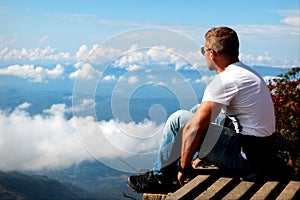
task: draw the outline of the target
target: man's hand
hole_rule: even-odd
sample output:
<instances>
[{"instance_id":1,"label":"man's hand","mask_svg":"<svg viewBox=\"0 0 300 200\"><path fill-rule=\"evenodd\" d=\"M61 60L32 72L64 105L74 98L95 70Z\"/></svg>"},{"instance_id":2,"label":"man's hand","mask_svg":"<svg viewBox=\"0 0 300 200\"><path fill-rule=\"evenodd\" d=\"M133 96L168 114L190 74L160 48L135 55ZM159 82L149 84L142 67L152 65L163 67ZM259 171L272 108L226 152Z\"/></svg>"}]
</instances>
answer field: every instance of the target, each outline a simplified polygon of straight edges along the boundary
<instances>
[{"instance_id":1,"label":"man's hand","mask_svg":"<svg viewBox=\"0 0 300 200\"><path fill-rule=\"evenodd\" d=\"M202 163L202 160L199 158L197 158L193 161L192 166L195 170L198 166L199 167Z\"/></svg>"},{"instance_id":2,"label":"man's hand","mask_svg":"<svg viewBox=\"0 0 300 200\"><path fill-rule=\"evenodd\" d=\"M185 185L184 184L184 181L186 177L183 173L179 172L178 173L177 178L181 186Z\"/></svg>"},{"instance_id":3,"label":"man's hand","mask_svg":"<svg viewBox=\"0 0 300 200\"><path fill-rule=\"evenodd\" d=\"M199 147L199 144L202 138L210 124L212 120L214 120L216 117L220 112L223 106L224 105L209 101L205 102L202 102L199 106L197 111L196 112L186 124L184 127L182 134L182 139L181 162L181 168L185 168L190 164L195 153Z\"/></svg>"}]
</instances>

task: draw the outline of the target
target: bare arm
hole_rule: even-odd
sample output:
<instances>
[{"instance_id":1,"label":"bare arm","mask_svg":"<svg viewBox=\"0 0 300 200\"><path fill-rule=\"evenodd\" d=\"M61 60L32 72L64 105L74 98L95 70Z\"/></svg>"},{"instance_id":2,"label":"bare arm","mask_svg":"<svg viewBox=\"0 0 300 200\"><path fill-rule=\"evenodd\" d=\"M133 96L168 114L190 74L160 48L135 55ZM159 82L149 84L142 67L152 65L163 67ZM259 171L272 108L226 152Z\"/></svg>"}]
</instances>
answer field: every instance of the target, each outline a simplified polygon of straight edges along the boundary
<instances>
[{"instance_id":1,"label":"bare arm","mask_svg":"<svg viewBox=\"0 0 300 200\"><path fill-rule=\"evenodd\" d=\"M181 162L181 166L183 169L187 168L190 164L192 160L193 156L197 150L199 142L200 142L203 136L203 135L211 122L215 119L220 112L223 105L212 102L202 102L199 107L197 111L187 123L183 129L182 140ZM182 182L184 178L180 172L179 171L178 177L180 184L184 183Z\"/></svg>"}]
</instances>

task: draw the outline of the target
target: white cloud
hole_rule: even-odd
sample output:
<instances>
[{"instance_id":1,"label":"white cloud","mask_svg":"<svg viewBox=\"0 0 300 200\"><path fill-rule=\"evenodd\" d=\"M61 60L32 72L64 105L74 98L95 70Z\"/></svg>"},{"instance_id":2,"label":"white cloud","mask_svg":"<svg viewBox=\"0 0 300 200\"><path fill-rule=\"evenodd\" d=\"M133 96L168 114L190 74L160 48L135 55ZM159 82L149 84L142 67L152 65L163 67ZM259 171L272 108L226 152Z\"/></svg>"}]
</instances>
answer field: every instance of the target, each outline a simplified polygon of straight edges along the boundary
<instances>
[{"instance_id":1,"label":"white cloud","mask_svg":"<svg viewBox=\"0 0 300 200\"><path fill-rule=\"evenodd\" d=\"M22 110L27 109L32 105L30 103L26 102L23 103L16 107L16 110Z\"/></svg>"},{"instance_id":2,"label":"white cloud","mask_svg":"<svg viewBox=\"0 0 300 200\"><path fill-rule=\"evenodd\" d=\"M262 55L255 56L251 54L246 54L240 53L240 55L239 57L241 61L250 66L270 66L280 68L291 68L296 67L300 65L300 61L299 59L291 60L284 59L278 60L272 59L272 56L267 52L266 52Z\"/></svg>"},{"instance_id":3,"label":"white cloud","mask_svg":"<svg viewBox=\"0 0 300 200\"><path fill-rule=\"evenodd\" d=\"M77 62L74 65L75 68L77 69L81 67L82 67L82 66L88 57L88 53L89 54L87 45L81 45L77 51L75 55L75 58Z\"/></svg>"},{"instance_id":4,"label":"white cloud","mask_svg":"<svg viewBox=\"0 0 300 200\"><path fill-rule=\"evenodd\" d=\"M269 57L265 57L261 55L259 56L258 56L256 60L262 62L269 61L272 59Z\"/></svg>"},{"instance_id":5,"label":"white cloud","mask_svg":"<svg viewBox=\"0 0 300 200\"><path fill-rule=\"evenodd\" d=\"M76 78L86 79L90 80L96 78L97 78L101 75L102 71L100 70L104 70L107 64L113 62L113 60L121 54L121 50L112 48L113 47L108 47L97 45L93 45L93 47L89 50L87 45L81 45L77 51L75 55L75 57L76 63L73 65L77 70L69 75L69 78L75 79ZM116 77L112 76L110 77L105 77L105 79L113 80ZM97 66L96 70L95 66Z\"/></svg>"},{"instance_id":6,"label":"white cloud","mask_svg":"<svg viewBox=\"0 0 300 200\"><path fill-rule=\"evenodd\" d=\"M80 60L84 59L87 59L88 53L88 49L87 45L81 45L75 55L76 60L77 59L82 59Z\"/></svg>"},{"instance_id":7,"label":"white cloud","mask_svg":"<svg viewBox=\"0 0 300 200\"><path fill-rule=\"evenodd\" d=\"M258 55L256 58L254 55L250 54L246 54L240 53L240 57L239 55L240 60L244 62L249 65L254 66L276 66L281 64L279 62L273 63L273 61L271 57L268 52L266 52L262 55Z\"/></svg>"},{"instance_id":8,"label":"white cloud","mask_svg":"<svg viewBox=\"0 0 300 200\"><path fill-rule=\"evenodd\" d=\"M287 35L285 36L292 35L299 35L300 33L299 28L296 26L291 26L269 25L239 25L235 27L236 31L240 34L248 34L255 35L260 34L277 36L278 35Z\"/></svg>"},{"instance_id":9,"label":"white cloud","mask_svg":"<svg viewBox=\"0 0 300 200\"><path fill-rule=\"evenodd\" d=\"M191 67L192 69L196 69L201 71L203 70L203 66L206 66L207 65L205 59L205 58L202 54L200 49L199 51L189 52L186 54L184 58L189 61L192 66ZM204 68L204 72L205 71L208 69Z\"/></svg>"},{"instance_id":10,"label":"white cloud","mask_svg":"<svg viewBox=\"0 0 300 200\"><path fill-rule=\"evenodd\" d=\"M196 52L178 52L176 49L165 46L157 46L155 45L146 49L145 48L141 49L132 49L117 59L114 64L119 67L125 68L129 71L133 71L138 70L144 68L140 66L145 66L153 64L168 66L169 65L173 65L176 70L184 69L188 69L192 68L192 65L197 65L205 63L203 56L198 56L202 53ZM187 59L188 60L193 63L188 63Z\"/></svg>"},{"instance_id":11,"label":"white cloud","mask_svg":"<svg viewBox=\"0 0 300 200\"><path fill-rule=\"evenodd\" d=\"M164 47L159 47L155 46L148 49L149 50L143 49L132 49L125 54L120 57L115 61L115 65L121 67L123 67L130 66L126 68L129 70L133 70L137 68L137 62L139 65L150 64L152 63L150 62L154 62L158 63L164 61L169 60L168 56L170 56L160 49ZM136 47L133 44L132 48Z\"/></svg>"},{"instance_id":12,"label":"white cloud","mask_svg":"<svg viewBox=\"0 0 300 200\"><path fill-rule=\"evenodd\" d=\"M122 51L119 49L98 45L94 45L90 51L89 50L87 61L95 65L101 64L105 64L109 63L113 61L122 54Z\"/></svg>"},{"instance_id":13,"label":"white cloud","mask_svg":"<svg viewBox=\"0 0 300 200\"><path fill-rule=\"evenodd\" d=\"M16 76L28 79L33 82L47 82L48 79L55 79L59 77L63 74L64 70L63 66L59 64L58 64L52 69L47 69L40 66L35 67L34 65L12 65L5 68L1 68L0 71L0 75L9 75Z\"/></svg>"},{"instance_id":14,"label":"white cloud","mask_svg":"<svg viewBox=\"0 0 300 200\"><path fill-rule=\"evenodd\" d=\"M184 79L172 78L171 83L174 84L182 84L186 82L190 82L192 80L188 78L186 79Z\"/></svg>"},{"instance_id":15,"label":"white cloud","mask_svg":"<svg viewBox=\"0 0 300 200\"><path fill-rule=\"evenodd\" d=\"M45 69L45 74L46 72L47 77L54 79L59 77L59 76L63 74L64 70L63 66L59 64L57 64L55 68L51 70L47 69Z\"/></svg>"},{"instance_id":16,"label":"white cloud","mask_svg":"<svg viewBox=\"0 0 300 200\"><path fill-rule=\"evenodd\" d=\"M39 43L41 43L41 44L46 42L49 38L49 35L45 35L40 38Z\"/></svg>"},{"instance_id":17,"label":"white cloud","mask_svg":"<svg viewBox=\"0 0 300 200\"><path fill-rule=\"evenodd\" d=\"M83 99L77 104L76 105L76 106L73 105L72 109L75 113L88 110L95 107L96 105L96 103L94 99L89 98L85 98Z\"/></svg>"},{"instance_id":18,"label":"white cloud","mask_svg":"<svg viewBox=\"0 0 300 200\"><path fill-rule=\"evenodd\" d=\"M101 24L113 26L121 26L138 27L151 27L155 25L156 24L142 22L141 24L141 22L133 21L123 20L125 21L117 21L102 19L103 20L98 20L98 23Z\"/></svg>"},{"instance_id":19,"label":"white cloud","mask_svg":"<svg viewBox=\"0 0 300 200\"><path fill-rule=\"evenodd\" d=\"M85 79L89 80L98 78L101 74L101 72L90 65L91 64L85 63L82 67L74 72L72 72L69 76L69 78L74 79L78 78L81 79Z\"/></svg>"},{"instance_id":20,"label":"white cloud","mask_svg":"<svg viewBox=\"0 0 300 200\"><path fill-rule=\"evenodd\" d=\"M115 61L115 65L121 67L127 66L133 64L140 63L138 64L149 63L148 59L143 51L139 50L135 50L133 51L129 51L127 54L123 55Z\"/></svg>"},{"instance_id":21,"label":"white cloud","mask_svg":"<svg viewBox=\"0 0 300 200\"><path fill-rule=\"evenodd\" d=\"M160 86L167 87L167 84L165 82L157 81L153 82L155 81L150 81L145 84L147 85Z\"/></svg>"},{"instance_id":22,"label":"white cloud","mask_svg":"<svg viewBox=\"0 0 300 200\"><path fill-rule=\"evenodd\" d=\"M0 35L0 47L5 48L10 45L15 44L16 42L17 35L15 34L13 34L12 38L7 38L6 36L2 35Z\"/></svg>"},{"instance_id":23,"label":"white cloud","mask_svg":"<svg viewBox=\"0 0 300 200\"><path fill-rule=\"evenodd\" d=\"M115 75L108 75L104 77L103 80L106 81L112 81L116 80L116 79Z\"/></svg>"},{"instance_id":24,"label":"white cloud","mask_svg":"<svg viewBox=\"0 0 300 200\"><path fill-rule=\"evenodd\" d=\"M297 17L287 17L282 20L280 21L289 25L296 26L300 26L300 17L299 16Z\"/></svg>"},{"instance_id":25,"label":"white cloud","mask_svg":"<svg viewBox=\"0 0 300 200\"><path fill-rule=\"evenodd\" d=\"M126 81L126 78L124 76L120 76L118 80L118 81L122 82L120 81Z\"/></svg>"},{"instance_id":26,"label":"white cloud","mask_svg":"<svg viewBox=\"0 0 300 200\"><path fill-rule=\"evenodd\" d=\"M41 115L36 115L32 117L25 111L16 109L11 114L5 114L0 110L0 156L2 160L0 164L0 169L5 170L14 170L27 169L36 170L46 168L50 169L60 167L66 167L72 164L82 162L80 161L91 159L90 155L86 151L81 145L73 133L72 122L64 119L62 115L58 115L56 114L49 117L45 117Z\"/></svg>"},{"instance_id":27,"label":"white cloud","mask_svg":"<svg viewBox=\"0 0 300 200\"><path fill-rule=\"evenodd\" d=\"M2 48L4 49L0 50L0 58L4 56L4 55L8 53L9 49L6 47L7 48Z\"/></svg>"},{"instance_id":28,"label":"white cloud","mask_svg":"<svg viewBox=\"0 0 300 200\"><path fill-rule=\"evenodd\" d=\"M271 61L271 57L270 57L268 52L264 52L266 53L264 55L260 55L255 59L258 61L262 63L269 62Z\"/></svg>"},{"instance_id":29,"label":"white cloud","mask_svg":"<svg viewBox=\"0 0 300 200\"><path fill-rule=\"evenodd\" d=\"M179 81L175 78L172 78L171 83L173 84L177 84L178 82Z\"/></svg>"},{"instance_id":30,"label":"white cloud","mask_svg":"<svg viewBox=\"0 0 300 200\"><path fill-rule=\"evenodd\" d=\"M127 123L112 121L114 120L97 122L92 116L82 117L75 117L69 120L65 118L63 114L68 108L63 104L55 104L43 111L48 115L44 115L38 114L31 117L25 110L19 109L22 107L27 107L28 103L24 103L10 113L6 113L0 110L0 155L1 159L0 166L0 170L29 170L54 169L68 167L74 164L78 164L85 160L90 160L95 159L86 151L88 150L102 162L102 159L114 161L120 158L125 159L130 157L135 158L141 156L152 165L153 160L150 160L148 152L153 152L157 150L161 136L163 125L156 125L150 121L146 121L138 124L134 123ZM145 167L145 161L136 160L135 163L139 161L141 166Z\"/></svg>"},{"instance_id":31,"label":"white cloud","mask_svg":"<svg viewBox=\"0 0 300 200\"><path fill-rule=\"evenodd\" d=\"M168 48L164 46L154 46L148 49L147 54L150 58L152 60L156 62L160 62L168 60L170 60L170 55L176 50L173 48Z\"/></svg>"},{"instance_id":32,"label":"white cloud","mask_svg":"<svg viewBox=\"0 0 300 200\"><path fill-rule=\"evenodd\" d=\"M207 83L208 83L215 77L213 76L203 76L199 79L197 79L196 78L195 83L204 83L202 82Z\"/></svg>"},{"instance_id":33,"label":"white cloud","mask_svg":"<svg viewBox=\"0 0 300 200\"><path fill-rule=\"evenodd\" d=\"M3 49L0 54L0 60L6 60L4 61L11 60L21 60L38 61L43 60L50 61L48 60L59 61L66 61L71 59L71 57L70 53L66 52L58 52L53 48L49 46L45 47L47 48L42 49L38 48L32 49L20 48L22 49L13 49L5 48L4 52Z\"/></svg>"},{"instance_id":34,"label":"white cloud","mask_svg":"<svg viewBox=\"0 0 300 200\"><path fill-rule=\"evenodd\" d=\"M147 79L154 80L158 80L158 77L153 75L147 75Z\"/></svg>"},{"instance_id":35,"label":"white cloud","mask_svg":"<svg viewBox=\"0 0 300 200\"><path fill-rule=\"evenodd\" d=\"M70 109L67 108L65 104L53 104L49 109L45 109L43 112L43 113L51 115L53 115L56 116L54 115L64 116L65 113L70 112Z\"/></svg>"},{"instance_id":36,"label":"white cloud","mask_svg":"<svg viewBox=\"0 0 300 200\"><path fill-rule=\"evenodd\" d=\"M138 82L139 80L137 76L130 76L128 79L128 83L130 84L134 84Z\"/></svg>"},{"instance_id":37,"label":"white cloud","mask_svg":"<svg viewBox=\"0 0 300 200\"><path fill-rule=\"evenodd\" d=\"M135 71L143 69L143 67L139 65L135 64L131 64L133 65L129 65L127 68L128 71Z\"/></svg>"},{"instance_id":38,"label":"white cloud","mask_svg":"<svg viewBox=\"0 0 300 200\"><path fill-rule=\"evenodd\" d=\"M159 125L147 120L143 122L137 124L133 122L126 123L122 122L117 122L113 120L108 121L103 121L99 122L100 127L104 134L104 135L113 145L118 147L119 149L129 151L129 152L146 153L150 151L156 151L160 143L157 140L157 138L161 139L160 137L162 133L163 124Z\"/></svg>"}]
</instances>

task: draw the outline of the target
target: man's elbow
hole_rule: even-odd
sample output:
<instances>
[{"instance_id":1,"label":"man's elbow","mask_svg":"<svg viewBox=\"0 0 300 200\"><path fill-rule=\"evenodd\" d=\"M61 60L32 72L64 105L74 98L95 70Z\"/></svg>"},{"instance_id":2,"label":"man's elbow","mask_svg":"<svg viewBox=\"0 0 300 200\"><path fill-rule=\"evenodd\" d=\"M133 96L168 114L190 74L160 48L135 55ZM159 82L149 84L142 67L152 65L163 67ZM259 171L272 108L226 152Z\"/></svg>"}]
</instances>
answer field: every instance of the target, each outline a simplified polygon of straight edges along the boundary
<instances>
[{"instance_id":1,"label":"man's elbow","mask_svg":"<svg viewBox=\"0 0 300 200\"><path fill-rule=\"evenodd\" d=\"M191 136L195 137L196 133L197 134L199 126L197 126L199 125L192 122L190 122L186 124L183 130L183 137L191 137Z\"/></svg>"}]
</instances>

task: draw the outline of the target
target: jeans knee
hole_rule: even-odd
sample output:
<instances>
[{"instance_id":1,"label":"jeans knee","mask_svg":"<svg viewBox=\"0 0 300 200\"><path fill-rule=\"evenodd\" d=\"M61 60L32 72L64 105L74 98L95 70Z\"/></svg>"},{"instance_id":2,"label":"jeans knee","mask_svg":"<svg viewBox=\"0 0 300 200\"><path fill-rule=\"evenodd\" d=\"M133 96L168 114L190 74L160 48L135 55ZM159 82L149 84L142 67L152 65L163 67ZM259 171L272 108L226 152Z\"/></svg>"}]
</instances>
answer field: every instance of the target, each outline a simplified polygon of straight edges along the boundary
<instances>
[{"instance_id":1,"label":"jeans knee","mask_svg":"<svg viewBox=\"0 0 300 200\"><path fill-rule=\"evenodd\" d=\"M171 127L173 131L174 129L177 130L183 128L184 126L191 117L192 117L193 113L189 112L191 111L183 110L179 110L170 115L166 123L166 127Z\"/></svg>"},{"instance_id":2,"label":"jeans knee","mask_svg":"<svg viewBox=\"0 0 300 200\"><path fill-rule=\"evenodd\" d=\"M198 109L200 104L198 104L194 106L190 109L190 112L195 113Z\"/></svg>"}]
</instances>

